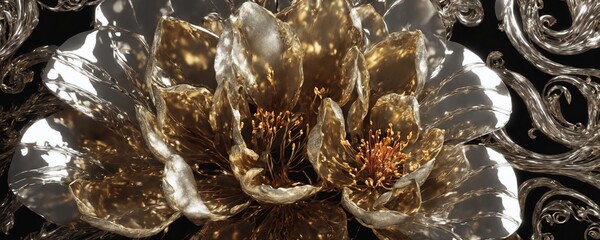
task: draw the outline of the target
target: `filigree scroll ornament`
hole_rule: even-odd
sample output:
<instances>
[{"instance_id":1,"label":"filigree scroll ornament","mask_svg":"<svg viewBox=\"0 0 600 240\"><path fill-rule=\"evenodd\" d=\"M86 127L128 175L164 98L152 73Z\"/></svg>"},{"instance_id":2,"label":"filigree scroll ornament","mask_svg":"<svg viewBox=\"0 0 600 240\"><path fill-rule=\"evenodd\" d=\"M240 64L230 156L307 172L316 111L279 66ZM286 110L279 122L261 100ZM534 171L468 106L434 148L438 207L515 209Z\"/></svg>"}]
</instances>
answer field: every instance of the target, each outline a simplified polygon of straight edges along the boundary
<instances>
[{"instance_id":1,"label":"filigree scroll ornament","mask_svg":"<svg viewBox=\"0 0 600 240\"><path fill-rule=\"evenodd\" d=\"M565 187L555 180L547 178L533 178L523 183L520 187L520 195L519 200L521 205L524 205L530 193L535 190L540 189L547 189L535 205L532 218L533 239L554 239L553 233L548 232L544 232L544 226L550 226L561 225L573 220L588 225L584 231L583 239L600 239L600 206L588 197L581 193L573 189Z\"/></svg>"},{"instance_id":2,"label":"filigree scroll ornament","mask_svg":"<svg viewBox=\"0 0 600 240\"><path fill-rule=\"evenodd\" d=\"M528 109L533 127L530 131L530 137L535 138L534 131L538 131L552 140L565 146L571 150L562 154L550 155L537 153L520 146L512 140L505 129L495 132L491 136L492 141L489 145L501 152L506 153L508 159L514 167L527 171L559 174L575 178L600 188L600 160L600 147L599 114L598 110L599 102L600 85L594 82L574 76L561 75L553 78L547 83L541 95L529 80L523 76L504 68L504 61L501 57L502 53L494 52L488 56L487 63L490 67L494 68L507 86L513 89L524 102ZM565 85L572 85L586 98L588 118L585 124L581 123L572 123L565 119L559 101L562 96L569 103L571 99L571 93Z\"/></svg>"},{"instance_id":3,"label":"filigree scroll ornament","mask_svg":"<svg viewBox=\"0 0 600 240\"><path fill-rule=\"evenodd\" d=\"M66 11L77 11L81 9L86 6L95 5L103 1L104 0L64 0L52 1L51 0L52 4L46 4L47 1L41 0L37 0L38 3L43 7L55 12Z\"/></svg>"},{"instance_id":4,"label":"filigree scroll ornament","mask_svg":"<svg viewBox=\"0 0 600 240\"><path fill-rule=\"evenodd\" d=\"M446 26L448 35L447 37L450 38L452 31L452 29L457 20L462 24L469 27L473 27L478 25L482 22L484 15L484 11L480 0L432 0L437 6L443 18L444 25Z\"/></svg>"},{"instance_id":5,"label":"filigree scroll ornament","mask_svg":"<svg viewBox=\"0 0 600 240\"><path fill-rule=\"evenodd\" d=\"M496 16L501 22L500 29L505 32L515 49L532 64L543 72L553 75L572 75L600 77L600 70L591 68L580 68L569 66L553 61L541 53L535 46L539 46L552 53L563 55L571 55L581 53L591 49L597 48L599 39L597 17L600 12L597 2L592 0L580 1L566 1L573 20L572 26L566 30L554 31L543 24L550 24L555 22L555 18L548 15L539 16L538 11L543 8L543 1L535 0L525 0L521 1L509 0L496 0Z\"/></svg>"}]
</instances>

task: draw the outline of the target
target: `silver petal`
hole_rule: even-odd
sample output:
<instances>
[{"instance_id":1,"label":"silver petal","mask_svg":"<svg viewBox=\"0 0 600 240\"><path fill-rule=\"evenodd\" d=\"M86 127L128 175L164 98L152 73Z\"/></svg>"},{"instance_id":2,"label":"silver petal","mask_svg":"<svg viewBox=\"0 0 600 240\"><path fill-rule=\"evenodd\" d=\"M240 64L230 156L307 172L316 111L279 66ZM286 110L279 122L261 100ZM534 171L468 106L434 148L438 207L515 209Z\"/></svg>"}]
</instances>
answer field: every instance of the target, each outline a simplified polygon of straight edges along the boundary
<instances>
[{"instance_id":1,"label":"silver petal","mask_svg":"<svg viewBox=\"0 0 600 240\"><path fill-rule=\"evenodd\" d=\"M43 81L50 91L76 109L89 116L106 123L112 128L118 129L136 122L135 117L135 104L153 109L150 97L150 87L141 76L144 71L149 47L138 37L129 33L112 29L101 29L78 34L68 40L58 48L57 53L48 63L43 74Z\"/></svg>"},{"instance_id":2,"label":"silver petal","mask_svg":"<svg viewBox=\"0 0 600 240\"><path fill-rule=\"evenodd\" d=\"M446 142L458 143L467 141L488 133L504 126L507 122L512 109L511 99L507 88L496 73L489 69L478 56L461 45L449 41L445 60L439 73L426 83L423 93L419 98L421 113L422 127L427 128L437 127L446 130L445 136Z\"/></svg>"},{"instance_id":3,"label":"silver petal","mask_svg":"<svg viewBox=\"0 0 600 240\"><path fill-rule=\"evenodd\" d=\"M422 31L426 39L426 45L429 57L428 59L430 75L434 73L438 70L438 65L442 62L444 55L446 39L446 29L441 17L435 7L430 1L416 0L398 0L392 1L388 0L386 3L386 11L383 17L390 33L401 31L414 31L418 30Z\"/></svg>"},{"instance_id":4,"label":"silver petal","mask_svg":"<svg viewBox=\"0 0 600 240\"><path fill-rule=\"evenodd\" d=\"M133 33L140 34L145 40L147 44L151 44L153 40L156 27L161 16L171 14L173 11L169 0L154 0L150 1L142 0L105 0L96 7L95 16L95 27L106 26L115 27Z\"/></svg>"},{"instance_id":5,"label":"silver petal","mask_svg":"<svg viewBox=\"0 0 600 240\"><path fill-rule=\"evenodd\" d=\"M358 217L357 218L362 225L373 228L380 228L388 226L397 224L401 224L407 220L411 216L401 212L387 209L370 211L364 209L359 206L353 201L351 200L349 195L353 191L346 187L343 191L342 196L342 204L346 210L353 215Z\"/></svg>"},{"instance_id":6,"label":"silver petal","mask_svg":"<svg viewBox=\"0 0 600 240\"><path fill-rule=\"evenodd\" d=\"M111 204L122 204L122 202L116 202L101 196L118 196L125 192L109 193L88 188L86 184L91 184L118 179L127 180L128 174L141 175L145 172L159 172L162 168L159 162L153 159L145 149L139 147L142 142L126 138L72 108L33 123L25 132L12 160L8 175L9 186L21 203L50 221L62 225L71 224L81 219L101 229L128 236L136 237L153 235L160 231L180 215L169 209L158 194L148 198L148 203L133 203L135 208L128 212L123 212L120 205L110 209L103 208ZM83 187L86 195L75 195L74 182ZM137 215L137 220L126 222L120 220ZM145 191L151 190L154 183L144 186ZM126 190L124 185L123 191L129 191L135 196L143 193ZM139 209L139 204L149 204ZM153 208L161 213L152 212Z\"/></svg>"},{"instance_id":7,"label":"silver petal","mask_svg":"<svg viewBox=\"0 0 600 240\"><path fill-rule=\"evenodd\" d=\"M521 222L519 205L517 197L518 187L514 171L501 154L495 151L482 146L465 146L459 145L446 147L438 156L438 160L429 178L421 188L423 202L421 209L423 214L414 218L410 227L396 225L396 229L417 238L422 237L449 239L459 237L465 239L499 239L507 237L516 231ZM432 221L432 216L439 221ZM423 224L427 223L428 227Z\"/></svg>"}]
</instances>

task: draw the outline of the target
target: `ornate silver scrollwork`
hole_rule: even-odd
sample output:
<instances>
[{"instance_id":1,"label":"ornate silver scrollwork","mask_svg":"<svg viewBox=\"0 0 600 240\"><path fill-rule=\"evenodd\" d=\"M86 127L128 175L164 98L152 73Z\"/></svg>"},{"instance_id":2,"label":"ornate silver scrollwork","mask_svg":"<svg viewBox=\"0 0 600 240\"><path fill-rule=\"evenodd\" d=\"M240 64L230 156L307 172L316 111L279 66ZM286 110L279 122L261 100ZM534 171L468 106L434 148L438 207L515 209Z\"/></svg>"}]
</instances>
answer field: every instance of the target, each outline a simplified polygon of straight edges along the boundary
<instances>
[{"instance_id":1,"label":"ornate silver scrollwork","mask_svg":"<svg viewBox=\"0 0 600 240\"><path fill-rule=\"evenodd\" d=\"M533 211L532 222L533 235L531 239L554 239L554 234L544 231L544 226L550 226L561 225L573 220L583 224L587 224L583 234L583 239L600 239L599 231L600 229L600 206L588 197L581 193L573 189L567 188L555 180L547 178L533 178L523 183L520 187L520 202L523 206L530 193L535 190L543 188L547 190L536 203Z\"/></svg>"},{"instance_id":2,"label":"ornate silver scrollwork","mask_svg":"<svg viewBox=\"0 0 600 240\"><path fill-rule=\"evenodd\" d=\"M431 0L438 8L443 19L444 24L446 27L448 35L447 37L450 38L454 24L458 21L462 24L469 27L473 27L478 25L482 22L484 15L484 10L480 1L481 0Z\"/></svg>"},{"instance_id":3,"label":"ornate silver scrollwork","mask_svg":"<svg viewBox=\"0 0 600 240\"><path fill-rule=\"evenodd\" d=\"M496 16L501 22L500 28L505 32L515 49L528 61L542 72L553 75L546 83L543 89L538 89L524 76L505 68L501 53L493 52L488 57L488 64L496 70L504 81L523 101L529 113L533 128L528 132L531 139L537 131L551 140L568 148L566 152L558 154L540 154L518 145L504 129L492 134L489 145L499 151L507 154L507 158L514 167L526 171L563 175L579 180L600 189L600 85L596 81L600 76L600 70L593 68L579 68L556 62L543 54L538 48L554 54L565 55L579 54L599 47L600 36L598 32L600 7L597 1L590 0L576 1L569 0L565 1L573 23L565 30L555 30L551 27L558 20L550 15L540 15L540 10L544 8L544 0L496 0ZM552 234L543 231L542 226L554 226L565 223L573 219L587 226L583 238L588 239L598 239L600 226L599 209L598 205L585 195L575 190L564 187L555 180L544 178L535 178L527 181L521 185L520 194L521 205L525 206L525 199L534 188L548 188L549 190L537 201L532 218L534 234L531 239L555 239ZM573 93L582 96L584 101L582 107L586 110L587 118L581 122L573 122L565 115L569 112L561 106L561 102L571 104ZM567 200L556 200L557 197L570 198L579 202ZM579 201L587 206L580 206Z\"/></svg>"},{"instance_id":4,"label":"ornate silver scrollwork","mask_svg":"<svg viewBox=\"0 0 600 240\"><path fill-rule=\"evenodd\" d=\"M599 141L600 137L599 116L598 110L600 95L600 85L575 76L561 75L555 77L548 81L541 95L529 80L523 76L504 68L504 61L500 52L494 52L489 55L487 60L488 64L495 69L506 84L515 91L524 102L529 111L533 127L530 132L538 131L547 136L552 140L565 146L571 150L562 154L550 155L537 153L520 146L512 140L505 129L493 133L490 146L506 154L513 167L526 171L559 174L572 177L591 184L600 188L600 160L600 146ZM565 119L558 100L563 97L570 103L571 93L564 84L569 84L575 87L584 97L587 103L588 123L572 123Z\"/></svg>"},{"instance_id":5,"label":"ornate silver scrollwork","mask_svg":"<svg viewBox=\"0 0 600 240\"><path fill-rule=\"evenodd\" d=\"M53 4L46 4L44 0L37 0L38 3L43 7L55 12L66 11L77 11L81 9L86 6L92 5L96 5L104 0L63 0L53 1Z\"/></svg>"}]
</instances>

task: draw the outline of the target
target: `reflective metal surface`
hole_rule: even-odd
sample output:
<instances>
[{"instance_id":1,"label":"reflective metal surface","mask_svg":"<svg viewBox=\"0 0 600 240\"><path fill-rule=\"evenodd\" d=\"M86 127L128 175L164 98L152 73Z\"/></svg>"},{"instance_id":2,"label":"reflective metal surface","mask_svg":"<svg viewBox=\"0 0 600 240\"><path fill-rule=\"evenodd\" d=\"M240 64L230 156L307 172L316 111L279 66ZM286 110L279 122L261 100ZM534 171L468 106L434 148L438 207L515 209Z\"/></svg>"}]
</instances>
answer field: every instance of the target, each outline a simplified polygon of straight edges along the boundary
<instances>
[{"instance_id":1,"label":"reflective metal surface","mask_svg":"<svg viewBox=\"0 0 600 240\"><path fill-rule=\"evenodd\" d=\"M66 225L87 222L90 226L129 237L145 237L159 233L182 214L199 224L205 224L199 235L207 239L241 238L249 234L269 238L297 236L312 239L348 239L347 219L355 217L382 238L498 238L511 236L520 223L514 173L501 154L486 147L461 144L505 126L511 110L509 93L496 73L487 68L477 56L460 45L446 40L455 17L465 24L476 24L479 14L461 14L459 9L478 9L477 1L434 2L411 0L387 1L265 1L206 1L162 0L158 1L104 0L96 9L94 30L75 35L58 48L43 72L43 82L51 92L73 108L34 122L24 133L9 170L9 183L18 201L52 222ZM394 153L405 174L388 185L391 189L366 196L355 188L358 176L326 170L327 166L338 167L335 159L347 153L345 124L349 125L350 140L369 128L369 122L380 130L388 126L400 136L385 138L412 143L405 146L410 156ZM313 119L320 102L337 101L334 118ZM98 1L59 1L51 10L74 10ZM341 186L332 187L311 176L312 166L331 183L343 177ZM326 153L321 160L305 159L306 144L318 147L307 154ZM45 60L54 49L34 54L30 64ZM387 86L401 86L391 90L396 94L416 95L387 99ZM332 192L341 193L343 201L320 197ZM354 155L346 158L349 165L358 158ZM219 159L210 161L196 151ZM342 206L355 215L347 217ZM205 87L200 90L182 83ZM323 144L315 144L317 134Z\"/></svg>"},{"instance_id":2,"label":"reflective metal surface","mask_svg":"<svg viewBox=\"0 0 600 240\"><path fill-rule=\"evenodd\" d=\"M156 234L178 217L177 213L168 207L162 196L162 190L160 186L160 171L163 167L148 155L139 141L123 136L97 124L94 120L74 110L67 110L33 123L23 135L20 147L16 150L9 172L9 185L21 203L52 222L63 225L75 224L80 218L92 225L101 229L132 237L149 236Z\"/></svg>"}]
</instances>

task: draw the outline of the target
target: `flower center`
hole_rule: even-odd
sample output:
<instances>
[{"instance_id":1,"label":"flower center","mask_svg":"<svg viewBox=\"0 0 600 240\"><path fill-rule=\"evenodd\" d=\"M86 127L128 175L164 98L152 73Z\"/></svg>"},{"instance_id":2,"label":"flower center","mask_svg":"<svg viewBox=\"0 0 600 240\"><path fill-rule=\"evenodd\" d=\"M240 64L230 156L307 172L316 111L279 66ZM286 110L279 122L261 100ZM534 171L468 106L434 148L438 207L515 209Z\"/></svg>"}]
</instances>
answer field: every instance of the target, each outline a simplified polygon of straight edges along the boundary
<instances>
[{"instance_id":1,"label":"flower center","mask_svg":"<svg viewBox=\"0 0 600 240\"><path fill-rule=\"evenodd\" d=\"M295 167L302 162L306 156L303 150L306 142L305 139L306 131L303 117L301 115L292 113L289 111L278 113L266 111L259 107L254 115L253 113L251 140L252 147L260 156L261 161L265 164L274 185L284 185L289 184L291 175L295 174Z\"/></svg>"},{"instance_id":2,"label":"flower center","mask_svg":"<svg viewBox=\"0 0 600 240\"><path fill-rule=\"evenodd\" d=\"M406 140L402 140L401 136L399 132L394 132L390 127L384 133L379 129L374 131L370 130L366 139L361 139L355 158L355 161L361 165L360 169L356 169L357 175L360 179L364 179L364 183L370 187L389 187L391 180L396 179L406 174L407 170L404 165L410 154L403 153L402 151L407 145L408 141L412 138L412 134L408 135Z\"/></svg>"}]
</instances>

